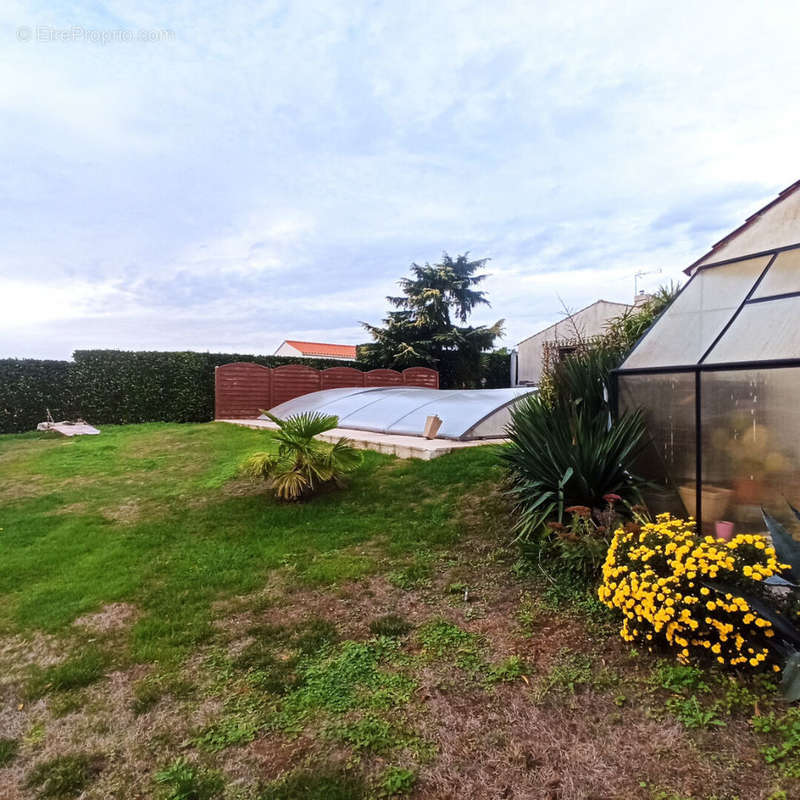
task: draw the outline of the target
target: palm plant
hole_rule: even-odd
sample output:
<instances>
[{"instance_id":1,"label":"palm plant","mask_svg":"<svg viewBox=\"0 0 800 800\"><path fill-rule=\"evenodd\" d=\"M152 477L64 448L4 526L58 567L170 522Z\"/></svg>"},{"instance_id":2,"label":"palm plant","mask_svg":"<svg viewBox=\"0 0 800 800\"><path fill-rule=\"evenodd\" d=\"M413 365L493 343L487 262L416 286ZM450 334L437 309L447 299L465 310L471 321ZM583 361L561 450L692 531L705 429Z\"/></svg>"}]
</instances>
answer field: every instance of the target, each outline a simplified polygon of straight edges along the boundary
<instances>
[{"instance_id":1,"label":"palm plant","mask_svg":"<svg viewBox=\"0 0 800 800\"><path fill-rule=\"evenodd\" d=\"M340 485L345 474L356 469L361 461L361 455L351 446L351 439L341 438L332 444L316 440L316 436L337 427L339 418L334 415L324 415L317 412L306 412L282 420L265 410L264 414L279 427L274 436L278 443L278 454L262 452L254 454L247 458L242 466L243 473L253 478L268 479L276 495L282 500L295 501L308 497L323 487L332 484Z\"/></svg>"}]
</instances>

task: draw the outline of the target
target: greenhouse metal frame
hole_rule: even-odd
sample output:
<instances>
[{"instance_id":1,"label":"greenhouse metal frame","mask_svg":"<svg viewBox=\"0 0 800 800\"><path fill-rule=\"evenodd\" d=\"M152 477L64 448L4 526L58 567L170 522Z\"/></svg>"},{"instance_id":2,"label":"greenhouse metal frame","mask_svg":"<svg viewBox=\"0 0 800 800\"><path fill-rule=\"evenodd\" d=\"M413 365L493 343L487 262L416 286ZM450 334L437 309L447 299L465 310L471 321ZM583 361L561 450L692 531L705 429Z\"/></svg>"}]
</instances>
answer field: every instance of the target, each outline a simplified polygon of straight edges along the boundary
<instances>
[{"instance_id":1,"label":"greenhouse metal frame","mask_svg":"<svg viewBox=\"0 0 800 800\"><path fill-rule=\"evenodd\" d=\"M777 501L781 495L797 505L800 501L800 391L794 399L791 390L800 384L800 335L800 243L714 262L697 267L689 280L613 374L616 413L642 407L647 422L649 455L640 460L644 478L666 480L673 495L679 494L684 509L703 526L724 515L732 499L740 517L736 523L756 523L756 510L771 498ZM785 421L785 433L776 427Z\"/></svg>"}]
</instances>

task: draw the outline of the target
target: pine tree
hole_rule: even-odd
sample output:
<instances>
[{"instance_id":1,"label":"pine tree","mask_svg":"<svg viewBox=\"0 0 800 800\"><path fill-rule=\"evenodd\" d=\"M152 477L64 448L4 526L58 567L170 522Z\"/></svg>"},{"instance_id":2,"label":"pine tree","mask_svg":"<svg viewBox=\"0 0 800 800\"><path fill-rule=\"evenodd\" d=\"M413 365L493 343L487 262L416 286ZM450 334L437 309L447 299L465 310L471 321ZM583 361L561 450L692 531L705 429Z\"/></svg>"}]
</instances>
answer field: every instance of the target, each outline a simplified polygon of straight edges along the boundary
<instances>
[{"instance_id":1,"label":"pine tree","mask_svg":"<svg viewBox=\"0 0 800 800\"><path fill-rule=\"evenodd\" d=\"M386 297L392 308L383 320L383 327L362 323L374 341L361 347L359 357L372 366L400 369L410 366L423 365L439 370L442 385L451 388L478 386L481 370L481 354L493 347L495 340L503 334L503 319L490 326L466 326L471 312L479 305L490 305L485 293L476 287L488 276L481 271L489 259L469 260L468 253L452 258L444 252L441 263L422 266L411 264L411 276L399 280L402 295Z\"/></svg>"}]
</instances>

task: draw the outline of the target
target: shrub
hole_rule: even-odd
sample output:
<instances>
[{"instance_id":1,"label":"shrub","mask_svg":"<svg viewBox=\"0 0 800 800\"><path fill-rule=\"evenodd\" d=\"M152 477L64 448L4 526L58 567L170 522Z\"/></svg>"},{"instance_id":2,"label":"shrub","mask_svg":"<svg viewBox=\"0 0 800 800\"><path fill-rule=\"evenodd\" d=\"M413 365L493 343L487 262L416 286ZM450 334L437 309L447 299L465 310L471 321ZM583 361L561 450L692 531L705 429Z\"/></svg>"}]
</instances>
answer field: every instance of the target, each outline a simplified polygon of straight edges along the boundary
<instances>
[{"instance_id":1,"label":"shrub","mask_svg":"<svg viewBox=\"0 0 800 800\"><path fill-rule=\"evenodd\" d=\"M331 444L314 439L317 435L336 428L338 424L338 417L331 415L323 415L317 412L298 414L282 420L268 412L263 412L280 427L274 436L278 443L278 454L258 453L249 457L243 464L243 471L251 477L269 479L276 495L283 500L296 501L312 495L324 486L334 484L340 485L345 474L357 468L361 460L360 454L350 445L350 440L344 437Z\"/></svg>"},{"instance_id":2,"label":"shrub","mask_svg":"<svg viewBox=\"0 0 800 800\"><path fill-rule=\"evenodd\" d=\"M661 514L654 523L617 528L603 568L603 581L597 593L603 603L622 612L623 622L620 633L624 640L644 642L648 647L660 642L676 650L679 662L702 661L743 668L780 670L775 631L768 606L776 601L764 581L780 574L787 566L778 562L775 551L764 537L755 535L738 535L728 542L695 536L695 522L670 518L670 514Z\"/></svg>"},{"instance_id":3,"label":"shrub","mask_svg":"<svg viewBox=\"0 0 800 800\"><path fill-rule=\"evenodd\" d=\"M645 428L641 413L637 410L612 422L604 383L608 366L606 357L601 351L591 351L561 364L557 373L557 390L550 400L543 394L529 395L514 407L508 429L510 444L500 454L507 468L518 519L516 526L518 538L524 541L542 538L546 521L553 519L563 524L565 508L569 506L586 506L593 509L605 506L604 496L614 495L631 504L639 500L639 480L628 471L643 440Z\"/></svg>"}]
</instances>

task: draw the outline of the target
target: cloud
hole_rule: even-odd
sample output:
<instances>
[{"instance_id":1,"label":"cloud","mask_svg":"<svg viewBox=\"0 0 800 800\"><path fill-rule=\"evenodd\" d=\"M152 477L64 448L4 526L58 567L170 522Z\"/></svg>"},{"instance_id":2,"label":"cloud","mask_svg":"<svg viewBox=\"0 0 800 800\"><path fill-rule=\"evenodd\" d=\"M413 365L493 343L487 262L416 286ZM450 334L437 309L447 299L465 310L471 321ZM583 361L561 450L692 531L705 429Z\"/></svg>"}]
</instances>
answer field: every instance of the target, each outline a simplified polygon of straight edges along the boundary
<instances>
[{"instance_id":1,"label":"cloud","mask_svg":"<svg viewBox=\"0 0 800 800\"><path fill-rule=\"evenodd\" d=\"M0 355L67 356L75 347L187 348L269 352L287 336L361 342L360 321L381 319L387 295L412 261L435 260L443 250L490 257L490 309L480 310L476 322L506 319L510 344L561 316L561 299L577 309L595 299L630 300L637 271L645 289L669 279L794 178L800 165L795 132L800 122L796 5L777 1L769 11L728 3L530 3L338 1L204 4L143 2L5 4L0 14L0 142L4 155L0 174ZM170 40L114 43L16 41L16 29L46 25L102 30L172 31Z\"/></svg>"}]
</instances>

